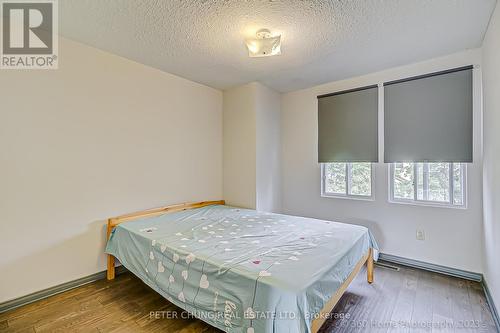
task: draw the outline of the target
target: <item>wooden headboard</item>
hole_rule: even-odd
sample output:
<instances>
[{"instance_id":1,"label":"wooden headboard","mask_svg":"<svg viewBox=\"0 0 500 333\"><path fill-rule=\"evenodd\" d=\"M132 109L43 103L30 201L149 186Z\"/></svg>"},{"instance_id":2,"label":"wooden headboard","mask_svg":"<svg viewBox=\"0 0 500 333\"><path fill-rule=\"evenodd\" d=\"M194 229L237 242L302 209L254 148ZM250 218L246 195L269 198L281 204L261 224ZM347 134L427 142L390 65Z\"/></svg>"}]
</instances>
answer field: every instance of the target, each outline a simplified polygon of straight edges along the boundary
<instances>
[{"instance_id":1,"label":"wooden headboard","mask_svg":"<svg viewBox=\"0 0 500 333\"><path fill-rule=\"evenodd\" d=\"M114 228L121 223L132 220L145 217L150 217L174 212L187 210L192 209L199 208L211 205L224 205L226 201L222 200L215 201L208 201L178 204L155 208L145 210L110 218L107 221L107 239L108 241ZM114 279L115 275L115 257L108 254L107 261L107 279L110 280Z\"/></svg>"}]
</instances>

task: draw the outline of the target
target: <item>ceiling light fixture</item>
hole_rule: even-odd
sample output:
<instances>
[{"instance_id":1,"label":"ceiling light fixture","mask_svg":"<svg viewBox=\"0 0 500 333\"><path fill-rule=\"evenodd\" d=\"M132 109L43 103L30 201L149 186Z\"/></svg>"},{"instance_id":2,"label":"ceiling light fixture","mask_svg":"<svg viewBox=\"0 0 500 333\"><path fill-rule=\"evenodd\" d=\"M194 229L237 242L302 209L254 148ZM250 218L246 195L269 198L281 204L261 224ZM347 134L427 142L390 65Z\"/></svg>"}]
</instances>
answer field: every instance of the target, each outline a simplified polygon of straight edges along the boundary
<instances>
[{"instance_id":1,"label":"ceiling light fixture","mask_svg":"<svg viewBox=\"0 0 500 333\"><path fill-rule=\"evenodd\" d=\"M262 29L257 31L255 39L247 39L245 40L248 51L250 57L263 57L277 55L281 54L281 35L272 36L270 31L267 29Z\"/></svg>"}]
</instances>

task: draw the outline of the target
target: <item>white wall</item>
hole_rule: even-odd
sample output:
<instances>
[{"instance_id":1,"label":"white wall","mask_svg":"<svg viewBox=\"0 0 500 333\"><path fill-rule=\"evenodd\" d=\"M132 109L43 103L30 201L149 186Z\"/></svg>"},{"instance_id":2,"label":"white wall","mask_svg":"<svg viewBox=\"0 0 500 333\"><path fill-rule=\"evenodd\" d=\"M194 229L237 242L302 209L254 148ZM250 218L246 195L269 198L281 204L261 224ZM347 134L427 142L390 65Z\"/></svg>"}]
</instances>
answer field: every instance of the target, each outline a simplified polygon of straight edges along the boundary
<instances>
[{"instance_id":1,"label":"white wall","mask_svg":"<svg viewBox=\"0 0 500 333\"><path fill-rule=\"evenodd\" d=\"M165 204L197 200L218 199L222 198L222 92L68 40L60 39L60 69L31 71L4 70L0 74L0 254L0 302L85 276L105 269L104 245L105 241L104 220L110 216Z\"/></svg>"},{"instance_id":2,"label":"white wall","mask_svg":"<svg viewBox=\"0 0 500 333\"><path fill-rule=\"evenodd\" d=\"M254 209L256 205L256 111L256 91L254 82L246 85L233 88L223 92L223 148L224 153L223 174L223 191L226 204L241 207Z\"/></svg>"},{"instance_id":3,"label":"white wall","mask_svg":"<svg viewBox=\"0 0 500 333\"><path fill-rule=\"evenodd\" d=\"M257 133L256 138L256 208L261 211L276 212L280 211L281 205L281 178L280 174L281 170L280 163L281 153L281 133L280 129L281 125L280 117L281 99L281 95L275 91L261 84L256 84L257 97L256 102L256 129Z\"/></svg>"},{"instance_id":4,"label":"white wall","mask_svg":"<svg viewBox=\"0 0 500 333\"><path fill-rule=\"evenodd\" d=\"M483 87L484 109L484 175L483 195L484 205L484 249L485 253L484 268L485 279L488 285L498 311L500 314L500 267L500 144L500 21L500 7L498 4L492 17L483 47Z\"/></svg>"},{"instance_id":5,"label":"white wall","mask_svg":"<svg viewBox=\"0 0 500 333\"><path fill-rule=\"evenodd\" d=\"M363 86L382 83L387 81L470 64L481 64L481 50L471 50L449 56L346 80L330 83L282 95L282 205L284 213L339 221L365 225L371 228L379 243L382 252L385 253L476 272L482 272L481 256L482 224L482 175L481 152L481 79L480 70L475 70L474 79L475 138L474 151L474 163L468 166L468 209L460 209L428 207L388 203L388 166L382 163L374 164L375 186L375 200L371 201L325 198L320 197L320 166L317 161L317 95ZM424 229L426 241L416 241L416 229ZM383 120L381 112L379 118L380 133L383 133ZM382 145L380 151L380 161L383 161L383 140L379 139ZM379 106L383 110L383 97Z\"/></svg>"},{"instance_id":6,"label":"white wall","mask_svg":"<svg viewBox=\"0 0 500 333\"><path fill-rule=\"evenodd\" d=\"M257 82L247 84L224 91L223 113L224 117L224 198L227 204L242 207L251 208L263 211L279 211L280 205L280 114L281 95L273 90Z\"/></svg>"}]
</instances>

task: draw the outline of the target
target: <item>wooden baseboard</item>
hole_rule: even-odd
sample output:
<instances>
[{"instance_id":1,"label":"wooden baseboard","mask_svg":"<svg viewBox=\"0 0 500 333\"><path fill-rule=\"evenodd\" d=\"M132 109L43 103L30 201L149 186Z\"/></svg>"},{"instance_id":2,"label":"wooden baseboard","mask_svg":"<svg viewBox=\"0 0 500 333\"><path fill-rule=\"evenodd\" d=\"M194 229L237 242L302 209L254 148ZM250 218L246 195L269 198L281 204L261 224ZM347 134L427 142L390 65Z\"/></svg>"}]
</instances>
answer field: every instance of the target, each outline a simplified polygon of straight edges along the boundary
<instances>
[{"instance_id":1,"label":"wooden baseboard","mask_svg":"<svg viewBox=\"0 0 500 333\"><path fill-rule=\"evenodd\" d=\"M0 303L0 313L2 313L19 307L30 303L44 299L53 295L67 291L92 282L106 278L106 271L101 271L87 276L55 286L39 291L4 302ZM119 274L126 272L128 270L123 266L117 266L116 269L116 273Z\"/></svg>"}]
</instances>

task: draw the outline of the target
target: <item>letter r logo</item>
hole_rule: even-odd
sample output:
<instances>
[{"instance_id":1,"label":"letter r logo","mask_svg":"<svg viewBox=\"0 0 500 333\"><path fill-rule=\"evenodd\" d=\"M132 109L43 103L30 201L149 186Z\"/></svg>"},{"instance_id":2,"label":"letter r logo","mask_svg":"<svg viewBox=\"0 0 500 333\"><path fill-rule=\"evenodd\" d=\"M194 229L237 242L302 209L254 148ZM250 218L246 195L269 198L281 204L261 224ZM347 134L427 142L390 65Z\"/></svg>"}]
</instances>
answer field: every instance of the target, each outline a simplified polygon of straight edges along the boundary
<instances>
[{"instance_id":1,"label":"letter r logo","mask_svg":"<svg viewBox=\"0 0 500 333\"><path fill-rule=\"evenodd\" d=\"M2 25L3 54L52 54L53 44L53 25L52 8L53 4L49 2L4 2L2 5L3 27Z\"/></svg>"}]
</instances>

